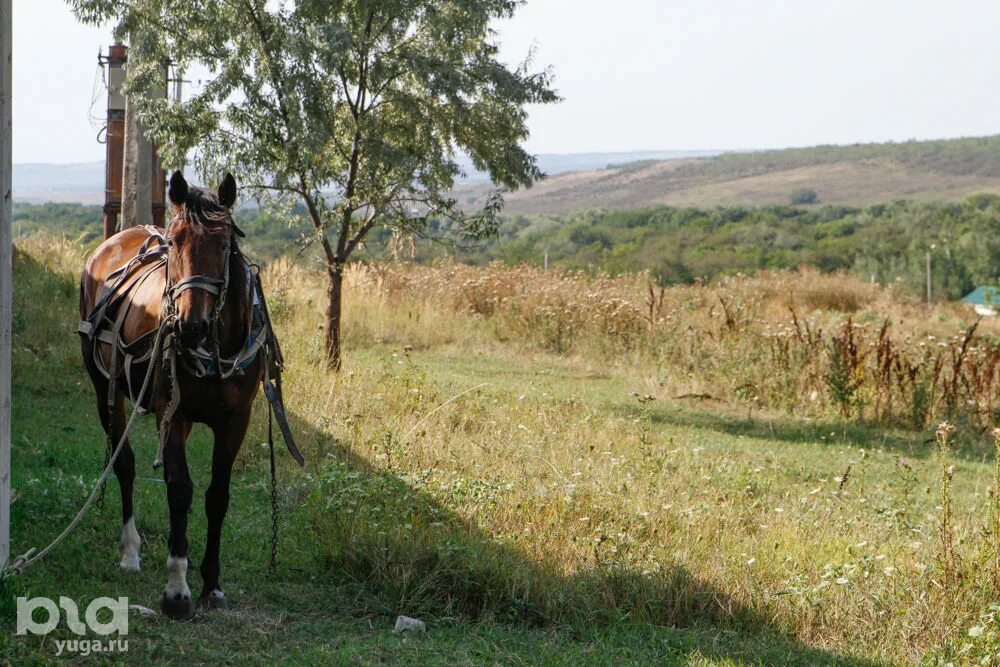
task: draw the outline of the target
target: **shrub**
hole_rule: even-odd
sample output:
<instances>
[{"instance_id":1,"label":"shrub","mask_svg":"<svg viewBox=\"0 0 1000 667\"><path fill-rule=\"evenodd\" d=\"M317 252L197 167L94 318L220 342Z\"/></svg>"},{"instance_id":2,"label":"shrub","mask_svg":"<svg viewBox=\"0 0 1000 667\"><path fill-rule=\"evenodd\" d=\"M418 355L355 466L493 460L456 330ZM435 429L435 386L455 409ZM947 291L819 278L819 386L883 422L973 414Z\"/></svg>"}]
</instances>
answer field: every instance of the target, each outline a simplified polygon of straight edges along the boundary
<instances>
[{"instance_id":1,"label":"shrub","mask_svg":"<svg viewBox=\"0 0 1000 667\"><path fill-rule=\"evenodd\" d=\"M807 188L801 188L791 192L789 196L789 201L791 205L805 205L814 204L819 201L817 192L815 190Z\"/></svg>"},{"instance_id":2,"label":"shrub","mask_svg":"<svg viewBox=\"0 0 1000 667\"><path fill-rule=\"evenodd\" d=\"M603 248L609 248L612 244L612 240L608 232L600 228L596 228L589 224L583 223L575 226L569 231L569 240L574 244L581 247L590 246L595 244Z\"/></svg>"}]
</instances>

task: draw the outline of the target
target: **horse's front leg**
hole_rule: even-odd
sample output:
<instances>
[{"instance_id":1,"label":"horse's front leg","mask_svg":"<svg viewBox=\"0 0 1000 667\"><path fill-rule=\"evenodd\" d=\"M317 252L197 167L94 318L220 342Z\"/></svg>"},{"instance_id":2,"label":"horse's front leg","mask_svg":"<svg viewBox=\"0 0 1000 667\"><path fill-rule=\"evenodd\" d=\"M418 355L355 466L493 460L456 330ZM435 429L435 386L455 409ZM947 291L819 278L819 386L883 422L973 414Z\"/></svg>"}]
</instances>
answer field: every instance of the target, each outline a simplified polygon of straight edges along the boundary
<instances>
[{"instance_id":1,"label":"horse's front leg","mask_svg":"<svg viewBox=\"0 0 1000 667\"><path fill-rule=\"evenodd\" d=\"M188 563L187 518L192 503L193 487L186 460L186 441L191 429L191 423L175 418L171 422L167 441L163 450L164 472L170 516L167 565L168 579L161 602L161 608L166 615L175 619L189 619L193 617L195 610L186 578Z\"/></svg>"},{"instance_id":2,"label":"horse's front leg","mask_svg":"<svg viewBox=\"0 0 1000 667\"><path fill-rule=\"evenodd\" d=\"M213 452L212 479L205 495L205 508L207 520L207 538L204 558L200 569L204 584L203 590L199 599L199 606L205 608L228 609L228 605L220 584L220 547L222 526L228 509L230 497L230 483L233 464L247 430L250 418L250 407L248 406L213 426L215 440Z\"/></svg>"}]
</instances>

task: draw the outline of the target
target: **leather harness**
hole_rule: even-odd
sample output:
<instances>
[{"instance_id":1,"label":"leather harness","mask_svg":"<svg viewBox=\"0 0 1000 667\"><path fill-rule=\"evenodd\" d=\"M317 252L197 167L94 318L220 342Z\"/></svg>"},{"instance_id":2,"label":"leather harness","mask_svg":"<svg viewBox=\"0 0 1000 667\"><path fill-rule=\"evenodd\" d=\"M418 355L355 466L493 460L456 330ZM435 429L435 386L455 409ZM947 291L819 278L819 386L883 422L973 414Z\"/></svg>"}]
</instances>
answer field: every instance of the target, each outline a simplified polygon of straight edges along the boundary
<instances>
[{"instance_id":1,"label":"leather harness","mask_svg":"<svg viewBox=\"0 0 1000 667\"><path fill-rule=\"evenodd\" d=\"M221 382L242 374L260 355L264 354L264 393L290 453L300 465L305 464L292 436L282 398L281 379L284 363L279 344L272 327L259 275L259 268L237 253L238 263L246 275L251 309L251 320L247 340L238 352L229 357L220 357L218 329L220 315L229 286L230 244L226 245L223 275L220 279L196 274L171 285L168 267L169 247L161 229L148 225L143 227L149 235L134 257L106 277L94 306L77 328L97 369L109 382L107 402L109 414L113 416L120 380L124 377L129 398L140 412L147 413L153 403L150 396L137 395L132 375L142 377L151 363L161 362L167 385L171 387L168 405L161 422L160 447L154 467L160 466L170 420L180 403L177 366L196 378L217 378ZM212 349L185 347L176 334L175 298L188 289L201 289L217 297L210 324ZM132 305L135 290L161 267L166 273L159 325L127 344L122 337L122 329ZM106 367L98 343L110 345L110 362ZM154 340L163 335L163 345L154 345Z\"/></svg>"}]
</instances>

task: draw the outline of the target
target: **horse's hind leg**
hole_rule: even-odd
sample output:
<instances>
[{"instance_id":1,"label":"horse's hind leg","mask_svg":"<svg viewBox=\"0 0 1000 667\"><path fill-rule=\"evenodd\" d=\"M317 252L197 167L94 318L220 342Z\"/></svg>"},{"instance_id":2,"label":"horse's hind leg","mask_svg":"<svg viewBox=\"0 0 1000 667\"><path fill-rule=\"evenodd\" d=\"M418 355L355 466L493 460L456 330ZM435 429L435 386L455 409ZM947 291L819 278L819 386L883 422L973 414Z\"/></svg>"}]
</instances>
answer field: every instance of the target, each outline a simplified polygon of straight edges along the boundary
<instances>
[{"instance_id":1,"label":"horse's hind leg","mask_svg":"<svg viewBox=\"0 0 1000 667\"><path fill-rule=\"evenodd\" d=\"M135 526L133 503L133 493L135 473L135 457L127 437L114 464L114 471L120 486L122 505L122 528L120 542L121 557L120 568L130 571L140 571L140 559L139 555L141 540ZM107 402L107 382L95 382L99 416L103 427L108 437L112 451L118 444L124 432L125 426L124 400L121 392L116 396L112 421Z\"/></svg>"},{"instance_id":2,"label":"horse's hind leg","mask_svg":"<svg viewBox=\"0 0 1000 667\"><path fill-rule=\"evenodd\" d=\"M215 439L213 452L212 479L205 495L205 507L207 522L207 536L205 553L200 569L204 585L199 601L199 606L206 608L229 609L220 582L220 547L222 526L228 509L230 497L230 483L233 464L247 430L250 418L250 406L213 427Z\"/></svg>"}]
</instances>

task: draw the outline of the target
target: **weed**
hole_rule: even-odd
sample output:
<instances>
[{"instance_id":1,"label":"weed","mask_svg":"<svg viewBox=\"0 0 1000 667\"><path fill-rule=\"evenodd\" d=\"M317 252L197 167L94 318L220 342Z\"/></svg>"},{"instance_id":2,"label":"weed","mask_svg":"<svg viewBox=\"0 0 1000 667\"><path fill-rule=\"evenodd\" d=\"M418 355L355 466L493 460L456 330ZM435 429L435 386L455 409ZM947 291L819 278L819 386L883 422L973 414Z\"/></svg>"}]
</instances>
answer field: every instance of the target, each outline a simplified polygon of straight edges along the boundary
<instances>
[{"instance_id":1,"label":"weed","mask_svg":"<svg viewBox=\"0 0 1000 667\"><path fill-rule=\"evenodd\" d=\"M952 485L955 467L951 462L952 440L955 429L950 423L942 422L936 430L935 435L938 448L939 464L941 472L940 485L938 533L939 541L938 564L942 573L943 585L947 591L955 585L958 571L956 559L954 525L952 499Z\"/></svg>"}]
</instances>

